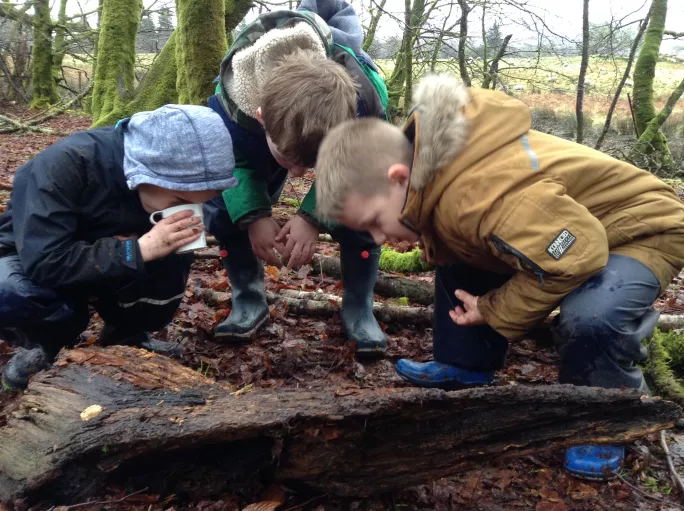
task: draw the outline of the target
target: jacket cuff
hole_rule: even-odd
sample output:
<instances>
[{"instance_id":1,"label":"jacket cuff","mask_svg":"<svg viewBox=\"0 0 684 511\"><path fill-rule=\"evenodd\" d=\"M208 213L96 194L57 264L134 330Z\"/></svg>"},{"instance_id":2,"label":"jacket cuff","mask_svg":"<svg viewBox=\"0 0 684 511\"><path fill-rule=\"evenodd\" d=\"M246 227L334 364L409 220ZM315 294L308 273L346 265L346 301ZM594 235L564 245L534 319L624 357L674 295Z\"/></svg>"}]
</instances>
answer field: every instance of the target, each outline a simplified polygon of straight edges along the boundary
<instances>
[{"instance_id":1,"label":"jacket cuff","mask_svg":"<svg viewBox=\"0 0 684 511\"><path fill-rule=\"evenodd\" d=\"M251 211L243 216L236 222L233 223L241 230L246 230L249 226L257 220L261 218L268 217L272 216L272 209L261 209L259 210Z\"/></svg>"},{"instance_id":2,"label":"jacket cuff","mask_svg":"<svg viewBox=\"0 0 684 511\"><path fill-rule=\"evenodd\" d=\"M504 320L501 316L497 314L496 305L499 298L499 289L494 289L479 297L477 304L478 310L487 324L504 337L509 340L517 340L524 336L528 329L522 329L518 326Z\"/></svg>"}]
</instances>

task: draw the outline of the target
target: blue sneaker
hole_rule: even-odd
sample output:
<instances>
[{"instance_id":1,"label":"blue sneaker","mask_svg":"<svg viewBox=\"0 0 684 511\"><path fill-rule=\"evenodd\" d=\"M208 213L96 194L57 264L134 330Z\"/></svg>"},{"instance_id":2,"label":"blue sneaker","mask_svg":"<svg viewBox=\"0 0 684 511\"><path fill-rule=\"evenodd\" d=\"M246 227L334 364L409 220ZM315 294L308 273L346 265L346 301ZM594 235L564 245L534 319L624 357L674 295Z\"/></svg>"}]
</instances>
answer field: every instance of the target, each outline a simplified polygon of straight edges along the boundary
<instances>
[{"instance_id":1,"label":"blue sneaker","mask_svg":"<svg viewBox=\"0 0 684 511\"><path fill-rule=\"evenodd\" d=\"M491 384L494 379L494 373L491 371L473 371L441 363L435 361L424 363L417 362L407 359L400 359L396 365L396 372L402 377L420 387L433 388L438 388L446 390L451 390L477 386L483 386Z\"/></svg>"},{"instance_id":2,"label":"blue sneaker","mask_svg":"<svg viewBox=\"0 0 684 511\"><path fill-rule=\"evenodd\" d=\"M585 445L570 448L566 451L564 464L566 471L577 478L598 481L606 481L611 480L617 477L624 463L625 455L625 449L621 446Z\"/></svg>"}]
</instances>

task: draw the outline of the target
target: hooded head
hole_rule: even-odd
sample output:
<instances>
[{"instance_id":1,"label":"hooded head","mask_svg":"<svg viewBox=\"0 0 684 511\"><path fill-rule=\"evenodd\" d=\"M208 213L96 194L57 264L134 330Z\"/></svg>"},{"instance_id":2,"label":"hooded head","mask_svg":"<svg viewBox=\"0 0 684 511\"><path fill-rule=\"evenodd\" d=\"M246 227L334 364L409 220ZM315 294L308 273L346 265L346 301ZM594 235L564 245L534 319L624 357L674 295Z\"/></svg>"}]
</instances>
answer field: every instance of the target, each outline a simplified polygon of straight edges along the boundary
<instances>
[{"instance_id":1,"label":"hooded head","mask_svg":"<svg viewBox=\"0 0 684 511\"><path fill-rule=\"evenodd\" d=\"M412 241L430 223L432 210L446 188L454 178L485 156L492 153L530 129L529 112L524 104L499 92L466 88L457 78L447 75L431 75L422 79L413 96L414 108L403 130L376 119L360 119L347 122L330 131L323 141L316 164L317 213L322 220L341 222L349 228L370 232L378 244L389 239Z\"/></svg>"},{"instance_id":2,"label":"hooded head","mask_svg":"<svg viewBox=\"0 0 684 511\"><path fill-rule=\"evenodd\" d=\"M221 191L237 186L237 180L233 175L235 164L231 137L220 116L209 108L192 105L167 105L153 111L136 113L132 116L124 129L124 172L129 188L133 190L144 184L175 191Z\"/></svg>"}]
</instances>

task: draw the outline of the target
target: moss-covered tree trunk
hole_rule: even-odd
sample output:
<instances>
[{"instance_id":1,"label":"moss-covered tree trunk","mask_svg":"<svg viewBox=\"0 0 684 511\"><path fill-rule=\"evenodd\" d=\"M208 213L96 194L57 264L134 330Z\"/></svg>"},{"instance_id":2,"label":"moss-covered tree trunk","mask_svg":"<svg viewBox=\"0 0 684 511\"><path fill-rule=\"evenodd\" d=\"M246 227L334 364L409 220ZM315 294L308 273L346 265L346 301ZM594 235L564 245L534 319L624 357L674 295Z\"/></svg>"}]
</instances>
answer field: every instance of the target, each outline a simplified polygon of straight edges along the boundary
<instances>
[{"instance_id":1,"label":"moss-covered tree trunk","mask_svg":"<svg viewBox=\"0 0 684 511\"><path fill-rule=\"evenodd\" d=\"M61 79L61 68L66 51L66 30L65 26L67 22L66 15L66 9L68 0L60 0L60 5L57 25L55 28L54 53L53 66L53 75L58 84Z\"/></svg>"},{"instance_id":2,"label":"moss-covered tree trunk","mask_svg":"<svg viewBox=\"0 0 684 511\"><path fill-rule=\"evenodd\" d=\"M214 92L212 83L216 76L222 59L227 51L224 0L177 0L177 11L178 23L177 30L179 38L176 45L177 67L179 77L184 76L178 81L187 83L187 96L180 98L182 103L200 104L206 104L206 100ZM179 92L185 94L184 90L179 87Z\"/></svg>"},{"instance_id":3,"label":"moss-covered tree trunk","mask_svg":"<svg viewBox=\"0 0 684 511\"><path fill-rule=\"evenodd\" d=\"M657 114L654 102L654 90L653 85L660 46L662 41L667 13L667 0L653 0L650 15L650 19L642 47L635 65L634 76L634 112L637 131L640 136L644 133L648 124ZM657 153L655 160L666 160L671 157L667 142L662 132L657 132L648 146L641 146L645 154Z\"/></svg>"},{"instance_id":4,"label":"moss-covered tree trunk","mask_svg":"<svg viewBox=\"0 0 684 511\"><path fill-rule=\"evenodd\" d=\"M93 114L93 120L96 124L99 119L121 108L127 103L132 100L135 83L136 36L138 27L141 20L142 4L141 0L104 0L102 8L97 60L95 72L92 106Z\"/></svg>"},{"instance_id":5,"label":"moss-covered tree trunk","mask_svg":"<svg viewBox=\"0 0 684 511\"><path fill-rule=\"evenodd\" d=\"M134 99L106 115L100 117L93 127L105 126L114 124L119 120L140 111L153 110L166 104L178 103L178 94L176 88L177 75L176 56L176 40L177 32L174 31L155 60L150 69L141 82L136 92Z\"/></svg>"},{"instance_id":6,"label":"moss-covered tree trunk","mask_svg":"<svg viewBox=\"0 0 684 511\"><path fill-rule=\"evenodd\" d=\"M55 82L53 78L53 68L52 23L50 15L50 9L49 0L36 0L33 4L34 8L33 27L32 78L33 95L30 107L40 109L45 108L57 102L59 98L57 92Z\"/></svg>"},{"instance_id":7,"label":"moss-covered tree trunk","mask_svg":"<svg viewBox=\"0 0 684 511\"><path fill-rule=\"evenodd\" d=\"M684 80L682 80L678 86L671 94L663 110L659 113L649 122L633 148L631 158L635 163L639 163L639 157L645 153L655 137L660 133L660 129L672 112L675 106L684 93ZM676 165L669 151L665 153L661 153L661 166L668 171L676 170ZM678 177L681 177L682 172L680 170Z\"/></svg>"},{"instance_id":8,"label":"moss-covered tree trunk","mask_svg":"<svg viewBox=\"0 0 684 511\"><path fill-rule=\"evenodd\" d=\"M102 116L95 122L93 126L104 126L114 124L119 120L140 111L153 110L165 104L174 103L189 102L188 76L187 71L178 73L178 65L185 66L185 61L182 52L177 51L180 30L176 29L154 62L149 71L136 90L133 99L106 115ZM253 4L252 0L225 0L225 11L221 19L226 23L219 26L224 41L241 20ZM207 65L204 71L209 74L201 102L213 93L214 88L213 81L219 71L220 62L223 54L214 63L212 68ZM207 27L200 24L190 25L199 31L200 37L206 37ZM183 76L180 82L178 76Z\"/></svg>"}]
</instances>

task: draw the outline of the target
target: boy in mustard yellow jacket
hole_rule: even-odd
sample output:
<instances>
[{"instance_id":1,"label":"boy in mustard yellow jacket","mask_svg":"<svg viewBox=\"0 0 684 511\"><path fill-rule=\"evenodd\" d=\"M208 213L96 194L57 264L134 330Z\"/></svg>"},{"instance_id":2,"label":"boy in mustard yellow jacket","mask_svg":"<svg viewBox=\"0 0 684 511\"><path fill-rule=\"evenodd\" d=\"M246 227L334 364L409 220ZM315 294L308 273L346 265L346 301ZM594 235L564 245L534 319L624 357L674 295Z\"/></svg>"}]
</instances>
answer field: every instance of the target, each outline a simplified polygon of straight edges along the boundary
<instances>
[{"instance_id":1,"label":"boy in mustard yellow jacket","mask_svg":"<svg viewBox=\"0 0 684 511\"><path fill-rule=\"evenodd\" d=\"M647 358L640 341L651 335L659 315L651 306L684 265L684 206L670 187L647 172L586 147L532 130L529 110L522 102L496 91L466 88L448 75L427 76L416 90L414 110L403 130L371 119L349 121L331 131L322 144L316 164L318 212L323 219L335 220L351 228L370 232L377 244L397 240L422 241L427 259L438 266L435 285L434 362L398 361L397 373L418 385L451 389L492 383L495 370L503 367L509 340L518 339L560 305L553 329L560 358L559 382L609 388L633 388L648 392L641 370L634 364ZM623 447L584 446L567 450L565 467L576 476L595 479L612 478L625 456Z\"/></svg>"}]
</instances>

